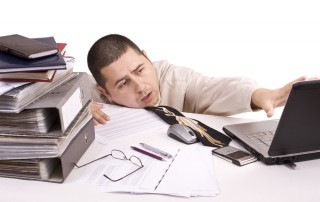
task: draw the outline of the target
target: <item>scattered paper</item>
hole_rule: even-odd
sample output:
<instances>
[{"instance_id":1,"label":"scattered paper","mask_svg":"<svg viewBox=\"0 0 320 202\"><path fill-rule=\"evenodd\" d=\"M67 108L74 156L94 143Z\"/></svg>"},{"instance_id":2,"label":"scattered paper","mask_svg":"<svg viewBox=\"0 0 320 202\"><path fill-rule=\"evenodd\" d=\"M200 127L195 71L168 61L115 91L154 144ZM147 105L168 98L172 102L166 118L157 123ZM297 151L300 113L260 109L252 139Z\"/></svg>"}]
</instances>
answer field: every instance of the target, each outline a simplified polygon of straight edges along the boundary
<instances>
[{"instance_id":1,"label":"scattered paper","mask_svg":"<svg viewBox=\"0 0 320 202\"><path fill-rule=\"evenodd\" d=\"M13 89L26 84L30 82L4 82L0 81L0 95L2 95L7 92Z\"/></svg>"},{"instance_id":2,"label":"scattered paper","mask_svg":"<svg viewBox=\"0 0 320 202\"><path fill-rule=\"evenodd\" d=\"M106 144L115 139L123 137L141 134L141 132L145 133L149 131L151 132L164 127L168 127L168 124L162 120L155 114L151 112L144 109L137 109L122 107L114 105L104 104L104 108L102 110L112 118L106 125L99 125L95 127L96 135L97 140L102 144Z\"/></svg>"},{"instance_id":3,"label":"scattered paper","mask_svg":"<svg viewBox=\"0 0 320 202\"><path fill-rule=\"evenodd\" d=\"M155 159L132 150L128 147L112 145L114 149L118 149L122 151L129 157L134 155L140 158L144 167L136 172L117 182L113 182L104 177L104 174L118 178L127 174L134 169L134 165L130 161L126 161L115 159L109 156L90 165L86 168L80 180L81 183L99 185L101 192L122 192L140 194L159 194L185 197L204 196L216 196L219 192L219 187L214 172L212 161L212 157L208 148L197 146L177 148L166 148L166 151L172 153L174 158L163 161ZM111 152L110 148L104 151L97 157L106 155Z\"/></svg>"}]
</instances>

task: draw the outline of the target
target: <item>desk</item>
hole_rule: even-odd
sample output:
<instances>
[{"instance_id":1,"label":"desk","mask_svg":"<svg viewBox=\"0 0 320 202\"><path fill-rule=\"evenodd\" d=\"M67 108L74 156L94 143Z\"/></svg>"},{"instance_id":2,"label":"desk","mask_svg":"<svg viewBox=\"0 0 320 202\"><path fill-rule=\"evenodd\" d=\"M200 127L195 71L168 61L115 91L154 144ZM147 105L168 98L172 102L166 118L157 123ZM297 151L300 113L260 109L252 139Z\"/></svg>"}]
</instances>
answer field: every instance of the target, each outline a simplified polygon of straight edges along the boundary
<instances>
[{"instance_id":1,"label":"desk","mask_svg":"<svg viewBox=\"0 0 320 202\"><path fill-rule=\"evenodd\" d=\"M168 200L173 202L184 201L206 202L207 201L223 202L242 201L251 202L276 201L318 201L320 197L320 160L316 160L297 163L297 170L292 170L284 166L266 166L260 162L256 162L242 167L237 166L217 157L213 156L212 159L221 191L221 194L215 197L211 197L183 198L151 194L141 195L110 193L101 193L98 188L94 186L76 183L77 178L81 175L81 170L74 169L63 184L59 184L43 182L22 180L6 178L0 178L0 200L3 202L14 202L18 201L31 202L43 201L48 202L57 202L72 201L79 202L83 201L90 202L108 201L113 202L121 201L140 202L148 201L157 202ZM156 131L151 134L143 134L128 138L122 138L114 141L118 143L131 145L141 142L147 142L155 145L182 146L196 146L194 145L184 145L170 138L166 135L166 131ZM222 126L227 124L248 121L243 119L193 114L187 114L187 116L195 118L221 131ZM81 159L85 161L100 151L104 146L95 141L90 147ZM235 142L231 142L232 145L238 146Z\"/></svg>"}]
</instances>

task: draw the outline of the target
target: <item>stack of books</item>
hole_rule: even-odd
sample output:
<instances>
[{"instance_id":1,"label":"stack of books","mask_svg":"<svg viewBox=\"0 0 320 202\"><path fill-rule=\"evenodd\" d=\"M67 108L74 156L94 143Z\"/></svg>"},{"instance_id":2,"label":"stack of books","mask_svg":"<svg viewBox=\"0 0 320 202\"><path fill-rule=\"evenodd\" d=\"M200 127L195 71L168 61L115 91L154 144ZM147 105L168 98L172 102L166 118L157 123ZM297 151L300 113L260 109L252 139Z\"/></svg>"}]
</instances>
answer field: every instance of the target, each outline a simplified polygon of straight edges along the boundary
<instances>
[{"instance_id":1,"label":"stack of books","mask_svg":"<svg viewBox=\"0 0 320 202\"><path fill-rule=\"evenodd\" d=\"M0 81L22 82L51 82L57 70L55 69L48 69L50 70L34 71L30 71L12 72L14 73L6 72L2 72L0 75ZM67 44L65 43L57 43L57 46L62 56L64 56L66 52L66 48ZM3 57L9 57L5 55L5 54L1 56L1 52L0 54L0 58ZM57 61L61 62L60 57ZM59 68L61 66L57 65L58 69ZM1 60L0 59L0 64L2 64ZM6 64L2 66L6 67ZM8 56L11 57L13 56Z\"/></svg>"},{"instance_id":2,"label":"stack of books","mask_svg":"<svg viewBox=\"0 0 320 202\"><path fill-rule=\"evenodd\" d=\"M27 179L55 182L63 182L72 170L74 165L80 158L95 138L92 117L89 111L89 106L92 100L90 90L88 85L86 85L88 77L87 73L72 72L72 65L65 62L64 69L57 70L54 77L51 82L33 82L25 84L8 91L0 96L0 176ZM63 58L60 51L56 54L42 57L34 60L46 60L53 61L53 57ZM0 53L0 65L3 61L1 55L7 53ZM18 57L11 53L10 57ZM52 44L57 47L56 43ZM8 53L5 57L9 57Z\"/></svg>"},{"instance_id":3,"label":"stack of books","mask_svg":"<svg viewBox=\"0 0 320 202\"><path fill-rule=\"evenodd\" d=\"M0 81L24 81L51 82L55 74L56 70L62 69L66 69L66 64L62 56L64 55L65 51L66 43L56 43L54 37L48 37L32 39L27 38L20 35L12 35L0 37L0 50L3 52L0 52ZM34 58L28 58L30 50L35 49L41 57ZM49 46L49 50L53 49L54 52L46 52L48 49ZM51 53L51 55L44 55L44 53Z\"/></svg>"}]
</instances>

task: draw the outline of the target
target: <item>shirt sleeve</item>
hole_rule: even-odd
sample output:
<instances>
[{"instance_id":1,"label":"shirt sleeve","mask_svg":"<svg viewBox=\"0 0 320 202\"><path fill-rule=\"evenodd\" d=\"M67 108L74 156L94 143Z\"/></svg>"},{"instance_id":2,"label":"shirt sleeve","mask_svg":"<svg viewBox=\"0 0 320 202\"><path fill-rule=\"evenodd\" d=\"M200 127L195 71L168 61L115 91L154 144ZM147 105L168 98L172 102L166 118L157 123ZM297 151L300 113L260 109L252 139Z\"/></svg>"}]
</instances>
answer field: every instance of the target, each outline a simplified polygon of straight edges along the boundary
<instances>
[{"instance_id":1,"label":"shirt sleeve","mask_svg":"<svg viewBox=\"0 0 320 202\"><path fill-rule=\"evenodd\" d=\"M205 114L210 114L226 116L232 115L245 112L252 111L251 104L251 97L254 90L258 88L257 82L253 80L248 78L238 77L226 77L220 78L208 77L194 71L190 71L188 76L187 87L185 96L184 107L184 111L189 112Z\"/></svg>"}]
</instances>

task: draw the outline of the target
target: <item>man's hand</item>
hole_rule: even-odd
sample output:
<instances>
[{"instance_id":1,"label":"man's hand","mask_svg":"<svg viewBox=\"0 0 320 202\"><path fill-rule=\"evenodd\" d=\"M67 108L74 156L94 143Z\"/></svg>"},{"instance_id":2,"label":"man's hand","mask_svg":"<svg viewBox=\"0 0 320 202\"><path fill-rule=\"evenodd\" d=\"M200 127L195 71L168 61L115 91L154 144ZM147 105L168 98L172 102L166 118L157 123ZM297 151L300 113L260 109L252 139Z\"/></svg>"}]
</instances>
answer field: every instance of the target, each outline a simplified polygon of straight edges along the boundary
<instances>
[{"instance_id":1,"label":"man's hand","mask_svg":"<svg viewBox=\"0 0 320 202\"><path fill-rule=\"evenodd\" d=\"M261 88L258 89L253 92L251 100L251 103L254 108L259 108L263 109L266 113L268 117L272 117L274 113L274 109L277 107L284 106L287 100L293 84L301 81L318 79L320 79L316 77L310 78L303 76L287 84L281 88L280 88L273 90Z\"/></svg>"},{"instance_id":2,"label":"man's hand","mask_svg":"<svg viewBox=\"0 0 320 202\"><path fill-rule=\"evenodd\" d=\"M101 110L103 108L103 104L102 103L92 102L90 106L90 108L92 115L94 119L94 124L95 126L99 124L101 124L105 125L110 119L110 117Z\"/></svg>"}]
</instances>

